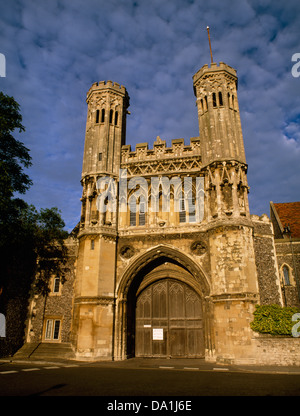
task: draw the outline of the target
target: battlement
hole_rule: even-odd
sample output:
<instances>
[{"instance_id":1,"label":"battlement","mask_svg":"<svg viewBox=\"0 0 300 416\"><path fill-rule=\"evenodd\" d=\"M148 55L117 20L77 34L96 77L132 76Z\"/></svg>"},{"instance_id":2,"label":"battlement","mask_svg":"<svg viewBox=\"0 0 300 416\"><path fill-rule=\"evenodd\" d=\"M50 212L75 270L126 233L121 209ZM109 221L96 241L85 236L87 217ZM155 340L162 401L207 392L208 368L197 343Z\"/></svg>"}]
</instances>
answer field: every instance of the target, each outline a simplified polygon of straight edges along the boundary
<instances>
[{"instance_id":1,"label":"battlement","mask_svg":"<svg viewBox=\"0 0 300 416\"><path fill-rule=\"evenodd\" d=\"M267 214L263 214L259 216L260 215L252 214L251 213L251 217L250 215L252 221L266 223L271 223L271 221Z\"/></svg>"},{"instance_id":2,"label":"battlement","mask_svg":"<svg viewBox=\"0 0 300 416\"><path fill-rule=\"evenodd\" d=\"M237 77L236 70L223 62L219 62L219 66L217 63L211 63L211 64L210 68L208 64L206 64L193 76L193 80L194 84L201 78L205 75L209 74L210 75L217 72L224 71L226 72L235 78Z\"/></svg>"},{"instance_id":3,"label":"battlement","mask_svg":"<svg viewBox=\"0 0 300 416\"><path fill-rule=\"evenodd\" d=\"M142 160L149 160L166 159L187 157L196 156L200 156L200 137L194 137L190 139L190 145L185 145L183 138L177 139L172 140L172 144L170 148L166 146L166 141L161 139L159 135L153 145L153 149L148 149L148 143L140 143L135 145L135 151L132 151L130 145L126 145L122 146L122 163L129 163L136 162Z\"/></svg>"},{"instance_id":4,"label":"battlement","mask_svg":"<svg viewBox=\"0 0 300 416\"><path fill-rule=\"evenodd\" d=\"M101 81L93 83L88 92L87 93L87 100L92 92L96 92L102 90L112 90L118 93L123 95L127 94L126 88L122 85L119 84L119 83L109 80L107 81Z\"/></svg>"}]
</instances>

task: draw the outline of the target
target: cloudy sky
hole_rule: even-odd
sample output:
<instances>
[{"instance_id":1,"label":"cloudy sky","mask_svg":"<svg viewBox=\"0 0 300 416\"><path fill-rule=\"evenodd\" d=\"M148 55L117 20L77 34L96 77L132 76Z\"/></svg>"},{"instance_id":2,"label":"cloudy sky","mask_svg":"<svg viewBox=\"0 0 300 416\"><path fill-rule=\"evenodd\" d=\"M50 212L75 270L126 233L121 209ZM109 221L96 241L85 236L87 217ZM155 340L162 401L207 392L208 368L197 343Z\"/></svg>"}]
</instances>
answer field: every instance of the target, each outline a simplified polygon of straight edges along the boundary
<instances>
[{"instance_id":1,"label":"cloudy sky","mask_svg":"<svg viewBox=\"0 0 300 416\"><path fill-rule=\"evenodd\" d=\"M199 135L192 76L205 64L210 62L206 25L210 25L214 62L223 61L237 69L239 80L238 96L248 165L249 199L252 214L269 213L269 202L287 202L300 200L299 178L300 174L300 77L292 76L292 56L300 51L300 0L91 0L0 0L0 52L6 57L6 77L0 77L0 90L16 99L20 105L26 131L19 138L30 149L33 165L28 172L34 184L24 198L38 208L58 206L69 231L79 221L81 189L80 183L87 108L85 98L90 85L95 81L112 80L124 85L130 96L130 104L127 129L127 143L134 148L136 143L148 141L151 146L158 135L170 144L172 139L185 138L187 144L190 138Z\"/></svg>"}]
</instances>

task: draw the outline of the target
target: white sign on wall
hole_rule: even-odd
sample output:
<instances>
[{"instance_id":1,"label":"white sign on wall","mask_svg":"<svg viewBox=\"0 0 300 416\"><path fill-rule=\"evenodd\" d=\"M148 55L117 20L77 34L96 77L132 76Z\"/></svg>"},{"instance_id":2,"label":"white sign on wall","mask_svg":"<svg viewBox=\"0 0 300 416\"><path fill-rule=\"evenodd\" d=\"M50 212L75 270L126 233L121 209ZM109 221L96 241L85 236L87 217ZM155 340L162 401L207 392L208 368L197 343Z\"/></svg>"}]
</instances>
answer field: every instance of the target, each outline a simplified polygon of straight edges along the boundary
<instances>
[{"instance_id":1,"label":"white sign on wall","mask_svg":"<svg viewBox=\"0 0 300 416\"><path fill-rule=\"evenodd\" d=\"M163 328L153 328L153 340L162 340L164 339L163 332Z\"/></svg>"}]
</instances>

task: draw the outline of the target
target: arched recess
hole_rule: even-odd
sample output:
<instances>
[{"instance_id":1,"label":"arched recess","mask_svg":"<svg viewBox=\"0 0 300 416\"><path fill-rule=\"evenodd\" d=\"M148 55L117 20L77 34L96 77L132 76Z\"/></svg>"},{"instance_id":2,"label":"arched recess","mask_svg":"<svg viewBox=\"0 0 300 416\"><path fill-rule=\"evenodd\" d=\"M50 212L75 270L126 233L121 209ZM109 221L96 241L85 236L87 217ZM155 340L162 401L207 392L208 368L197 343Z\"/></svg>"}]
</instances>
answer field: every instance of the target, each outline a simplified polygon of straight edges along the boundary
<instances>
[{"instance_id":1,"label":"arched recess","mask_svg":"<svg viewBox=\"0 0 300 416\"><path fill-rule=\"evenodd\" d=\"M134 257L124 273L117 288L117 300L116 304L117 308L115 332L115 359L125 359L135 356L135 312L137 296L141 291L154 282L160 279L165 279L169 278L184 282L187 285L201 298L203 307L205 348L205 355L214 349L214 345L212 331L212 307L209 300L210 288L210 284L208 279L200 265L195 262L191 257L170 246L164 245L159 245L147 251L141 255ZM172 267L161 267L167 264L172 265Z\"/></svg>"}]
</instances>

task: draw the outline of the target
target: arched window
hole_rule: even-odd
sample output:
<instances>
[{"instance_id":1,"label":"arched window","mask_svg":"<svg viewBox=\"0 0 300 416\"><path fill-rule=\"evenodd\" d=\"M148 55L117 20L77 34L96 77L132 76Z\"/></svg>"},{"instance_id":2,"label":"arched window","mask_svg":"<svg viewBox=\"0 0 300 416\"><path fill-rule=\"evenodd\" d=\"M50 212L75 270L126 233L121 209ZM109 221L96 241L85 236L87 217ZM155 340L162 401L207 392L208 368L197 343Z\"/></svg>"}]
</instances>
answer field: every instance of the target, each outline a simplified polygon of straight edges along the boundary
<instances>
[{"instance_id":1,"label":"arched window","mask_svg":"<svg viewBox=\"0 0 300 416\"><path fill-rule=\"evenodd\" d=\"M235 109L235 106L234 95L232 95L232 108Z\"/></svg>"},{"instance_id":2,"label":"arched window","mask_svg":"<svg viewBox=\"0 0 300 416\"><path fill-rule=\"evenodd\" d=\"M118 113L116 110L115 115L115 120L114 124L117 125L118 123Z\"/></svg>"},{"instance_id":3,"label":"arched window","mask_svg":"<svg viewBox=\"0 0 300 416\"><path fill-rule=\"evenodd\" d=\"M227 94L228 100L228 105L231 109L230 93Z\"/></svg>"},{"instance_id":4,"label":"arched window","mask_svg":"<svg viewBox=\"0 0 300 416\"><path fill-rule=\"evenodd\" d=\"M102 109L101 114L101 122L103 123L105 119L105 109Z\"/></svg>"},{"instance_id":5,"label":"arched window","mask_svg":"<svg viewBox=\"0 0 300 416\"><path fill-rule=\"evenodd\" d=\"M208 105L207 96L205 96L204 99L205 107L205 111L209 110L208 109Z\"/></svg>"},{"instance_id":6,"label":"arched window","mask_svg":"<svg viewBox=\"0 0 300 416\"><path fill-rule=\"evenodd\" d=\"M212 97L213 103L213 107L217 107L216 97L216 93L214 92L213 91Z\"/></svg>"},{"instance_id":7,"label":"arched window","mask_svg":"<svg viewBox=\"0 0 300 416\"><path fill-rule=\"evenodd\" d=\"M112 124L113 120L113 110L110 110L110 116L109 123Z\"/></svg>"},{"instance_id":8,"label":"arched window","mask_svg":"<svg viewBox=\"0 0 300 416\"><path fill-rule=\"evenodd\" d=\"M60 281L61 281L59 277L54 277L53 282L53 293L59 293L60 291Z\"/></svg>"},{"instance_id":9,"label":"arched window","mask_svg":"<svg viewBox=\"0 0 300 416\"><path fill-rule=\"evenodd\" d=\"M218 93L219 99L219 105L222 106L223 106L223 102L222 93L220 92Z\"/></svg>"},{"instance_id":10,"label":"arched window","mask_svg":"<svg viewBox=\"0 0 300 416\"><path fill-rule=\"evenodd\" d=\"M100 123L99 122L100 111L98 110L96 110L96 123Z\"/></svg>"},{"instance_id":11,"label":"arched window","mask_svg":"<svg viewBox=\"0 0 300 416\"><path fill-rule=\"evenodd\" d=\"M286 285L290 285L290 271L288 267L289 266L284 265L282 269L284 280L284 284Z\"/></svg>"}]
</instances>

